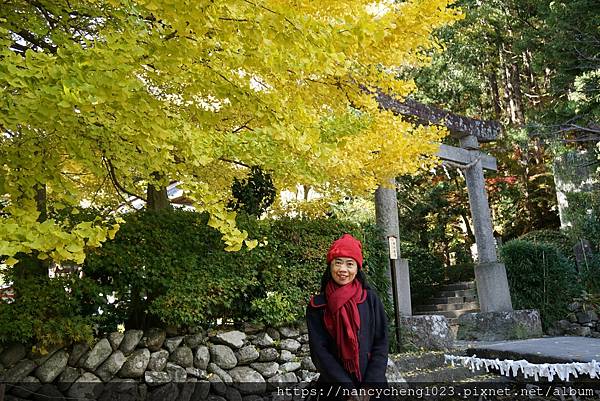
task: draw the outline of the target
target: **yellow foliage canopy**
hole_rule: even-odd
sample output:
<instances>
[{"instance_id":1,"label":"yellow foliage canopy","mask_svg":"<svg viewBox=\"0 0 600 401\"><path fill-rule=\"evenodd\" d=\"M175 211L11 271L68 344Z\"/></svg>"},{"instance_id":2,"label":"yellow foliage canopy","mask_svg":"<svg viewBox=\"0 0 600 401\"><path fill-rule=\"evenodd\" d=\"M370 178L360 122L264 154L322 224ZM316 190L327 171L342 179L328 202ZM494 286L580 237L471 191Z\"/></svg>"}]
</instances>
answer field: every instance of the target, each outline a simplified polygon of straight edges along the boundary
<instances>
[{"instance_id":1,"label":"yellow foliage canopy","mask_svg":"<svg viewBox=\"0 0 600 401\"><path fill-rule=\"evenodd\" d=\"M123 188L140 193L145 185L180 181L197 208L211 213L211 224L221 230L229 250L239 249L247 235L235 228L235 215L226 209L233 179L247 174L247 166L258 166L271 173L279 191L300 184L360 194L368 193L389 177L412 172L429 163L444 132L436 127L415 126L378 108L374 98L364 91L378 89L403 98L415 88L412 82L396 79L398 69L427 62L422 51L432 46L430 31L461 17L448 0L412 0L407 2L264 0L219 1L149 0L74 0L69 2L8 0L0 11L0 182L4 216L0 222L0 255L12 256L19 252L40 251L44 258L83 260L85 246L96 246L108 235L107 227L97 222L73 228L63 221L36 221L35 188L44 184L54 205L78 205L82 199L113 203ZM109 183L119 182L119 191Z\"/></svg>"}]
</instances>

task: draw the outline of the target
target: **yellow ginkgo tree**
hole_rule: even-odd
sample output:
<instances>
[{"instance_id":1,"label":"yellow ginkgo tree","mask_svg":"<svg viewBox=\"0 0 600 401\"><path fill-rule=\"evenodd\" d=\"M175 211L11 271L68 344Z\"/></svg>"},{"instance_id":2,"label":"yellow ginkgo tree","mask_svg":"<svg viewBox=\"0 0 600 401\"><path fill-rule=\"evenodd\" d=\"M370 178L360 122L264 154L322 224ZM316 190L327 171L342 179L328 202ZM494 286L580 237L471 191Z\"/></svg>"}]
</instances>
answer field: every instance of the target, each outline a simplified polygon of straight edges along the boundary
<instances>
[{"instance_id":1,"label":"yellow ginkgo tree","mask_svg":"<svg viewBox=\"0 0 600 401\"><path fill-rule=\"evenodd\" d=\"M428 62L424 51L432 46L431 30L461 17L449 0L410 0L406 1L214 0L5 0L0 8L0 255L13 264L18 253L56 260L84 260L86 247L98 246L119 227L99 220L73 225L68 218L46 216L46 205L68 209L84 201L108 206L132 195L143 197L147 188L161 188L176 180L197 209L210 213L210 224L220 230L229 251L254 244L235 225L235 213L228 209L233 179L246 176L253 165L271 173L277 191L301 184L314 186L325 192L368 193L388 177L412 172L432 161L437 143L445 132L435 127L417 126L379 108L372 94L376 89L402 97L414 90L414 83L397 78L401 69Z\"/></svg>"}]
</instances>

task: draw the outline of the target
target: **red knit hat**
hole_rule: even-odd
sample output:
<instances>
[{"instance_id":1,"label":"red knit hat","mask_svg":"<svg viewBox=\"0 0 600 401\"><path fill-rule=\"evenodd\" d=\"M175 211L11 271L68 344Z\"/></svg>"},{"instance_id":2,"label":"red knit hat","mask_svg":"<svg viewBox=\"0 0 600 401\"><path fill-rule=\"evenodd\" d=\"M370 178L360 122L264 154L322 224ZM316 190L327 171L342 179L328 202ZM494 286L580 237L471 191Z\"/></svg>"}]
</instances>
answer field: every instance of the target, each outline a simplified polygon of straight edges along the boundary
<instances>
[{"instance_id":1,"label":"red knit hat","mask_svg":"<svg viewBox=\"0 0 600 401\"><path fill-rule=\"evenodd\" d=\"M362 267L363 261L362 250L362 246L361 242L349 234L345 234L337 240L333 242L327 254L327 264L330 264L333 259L340 257L346 257L354 259L357 263L360 269Z\"/></svg>"}]
</instances>

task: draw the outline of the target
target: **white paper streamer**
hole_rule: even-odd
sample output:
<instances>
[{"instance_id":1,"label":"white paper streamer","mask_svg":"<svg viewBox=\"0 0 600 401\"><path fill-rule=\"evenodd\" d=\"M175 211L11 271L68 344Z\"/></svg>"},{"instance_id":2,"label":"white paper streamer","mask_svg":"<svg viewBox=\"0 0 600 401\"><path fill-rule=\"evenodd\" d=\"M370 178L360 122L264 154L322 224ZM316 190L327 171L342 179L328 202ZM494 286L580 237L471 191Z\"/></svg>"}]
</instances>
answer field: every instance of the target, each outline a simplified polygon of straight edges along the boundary
<instances>
[{"instance_id":1,"label":"white paper streamer","mask_svg":"<svg viewBox=\"0 0 600 401\"><path fill-rule=\"evenodd\" d=\"M454 367L456 363L471 369L474 372L484 367L487 373L490 367L500 371L500 375L516 377L520 370L525 378L533 377L536 382L541 377L546 377L551 383L556 375L561 381L568 381L571 376L577 378L581 375L589 375L590 378L600 379L600 363L595 360L586 363L582 362L548 364L549 363L537 364L530 363L524 359L515 361L508 359L505 360L477 358L476 355L470 356L458 356L445 354L445 362L450 363Z\"/></svg>"}]
</instances>

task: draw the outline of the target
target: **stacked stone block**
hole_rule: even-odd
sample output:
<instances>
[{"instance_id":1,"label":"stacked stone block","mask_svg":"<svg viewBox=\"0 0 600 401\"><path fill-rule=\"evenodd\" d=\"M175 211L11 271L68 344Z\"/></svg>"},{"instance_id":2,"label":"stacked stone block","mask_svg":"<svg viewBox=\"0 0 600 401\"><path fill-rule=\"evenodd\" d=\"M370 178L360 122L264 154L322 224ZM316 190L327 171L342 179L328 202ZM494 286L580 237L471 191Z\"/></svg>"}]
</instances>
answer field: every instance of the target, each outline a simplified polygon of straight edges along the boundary
<instances>
[{"instance_id":1,"label":"stacked stone block","mask_svg":"<svg viewBox=\"0 0 600 401\"><path fill-rule=\"evenodd\" d=\"M48 399L153 400L189 401L194 400L229 401L257 401L263 394L275 390L279 385L306 384L319 376L309 355L307 327L264 328L247 325L243 331L233 330L211 331L182 336L168 336L164 329L128 330L123 333L115 332L99 340L91 347L81 344L54 350L43 356L35 356L22 345L14 344L0 348L0 381L7 383L5 401Z\"/></svg>"},{"instance_id":2,"label":"stacked stone block","mask_svg":"<svg viewBox=\"0 0 600 401\"><path fill-rule=\"evenodd\" d=\"M548 334L555 336L566 335L600 338L600 320L597 313L592 309L584 307L580 302L574 302L569 305L569 313L566 319L563 319L556 322L548 329Z\"/></svg>"}]
</instances>

